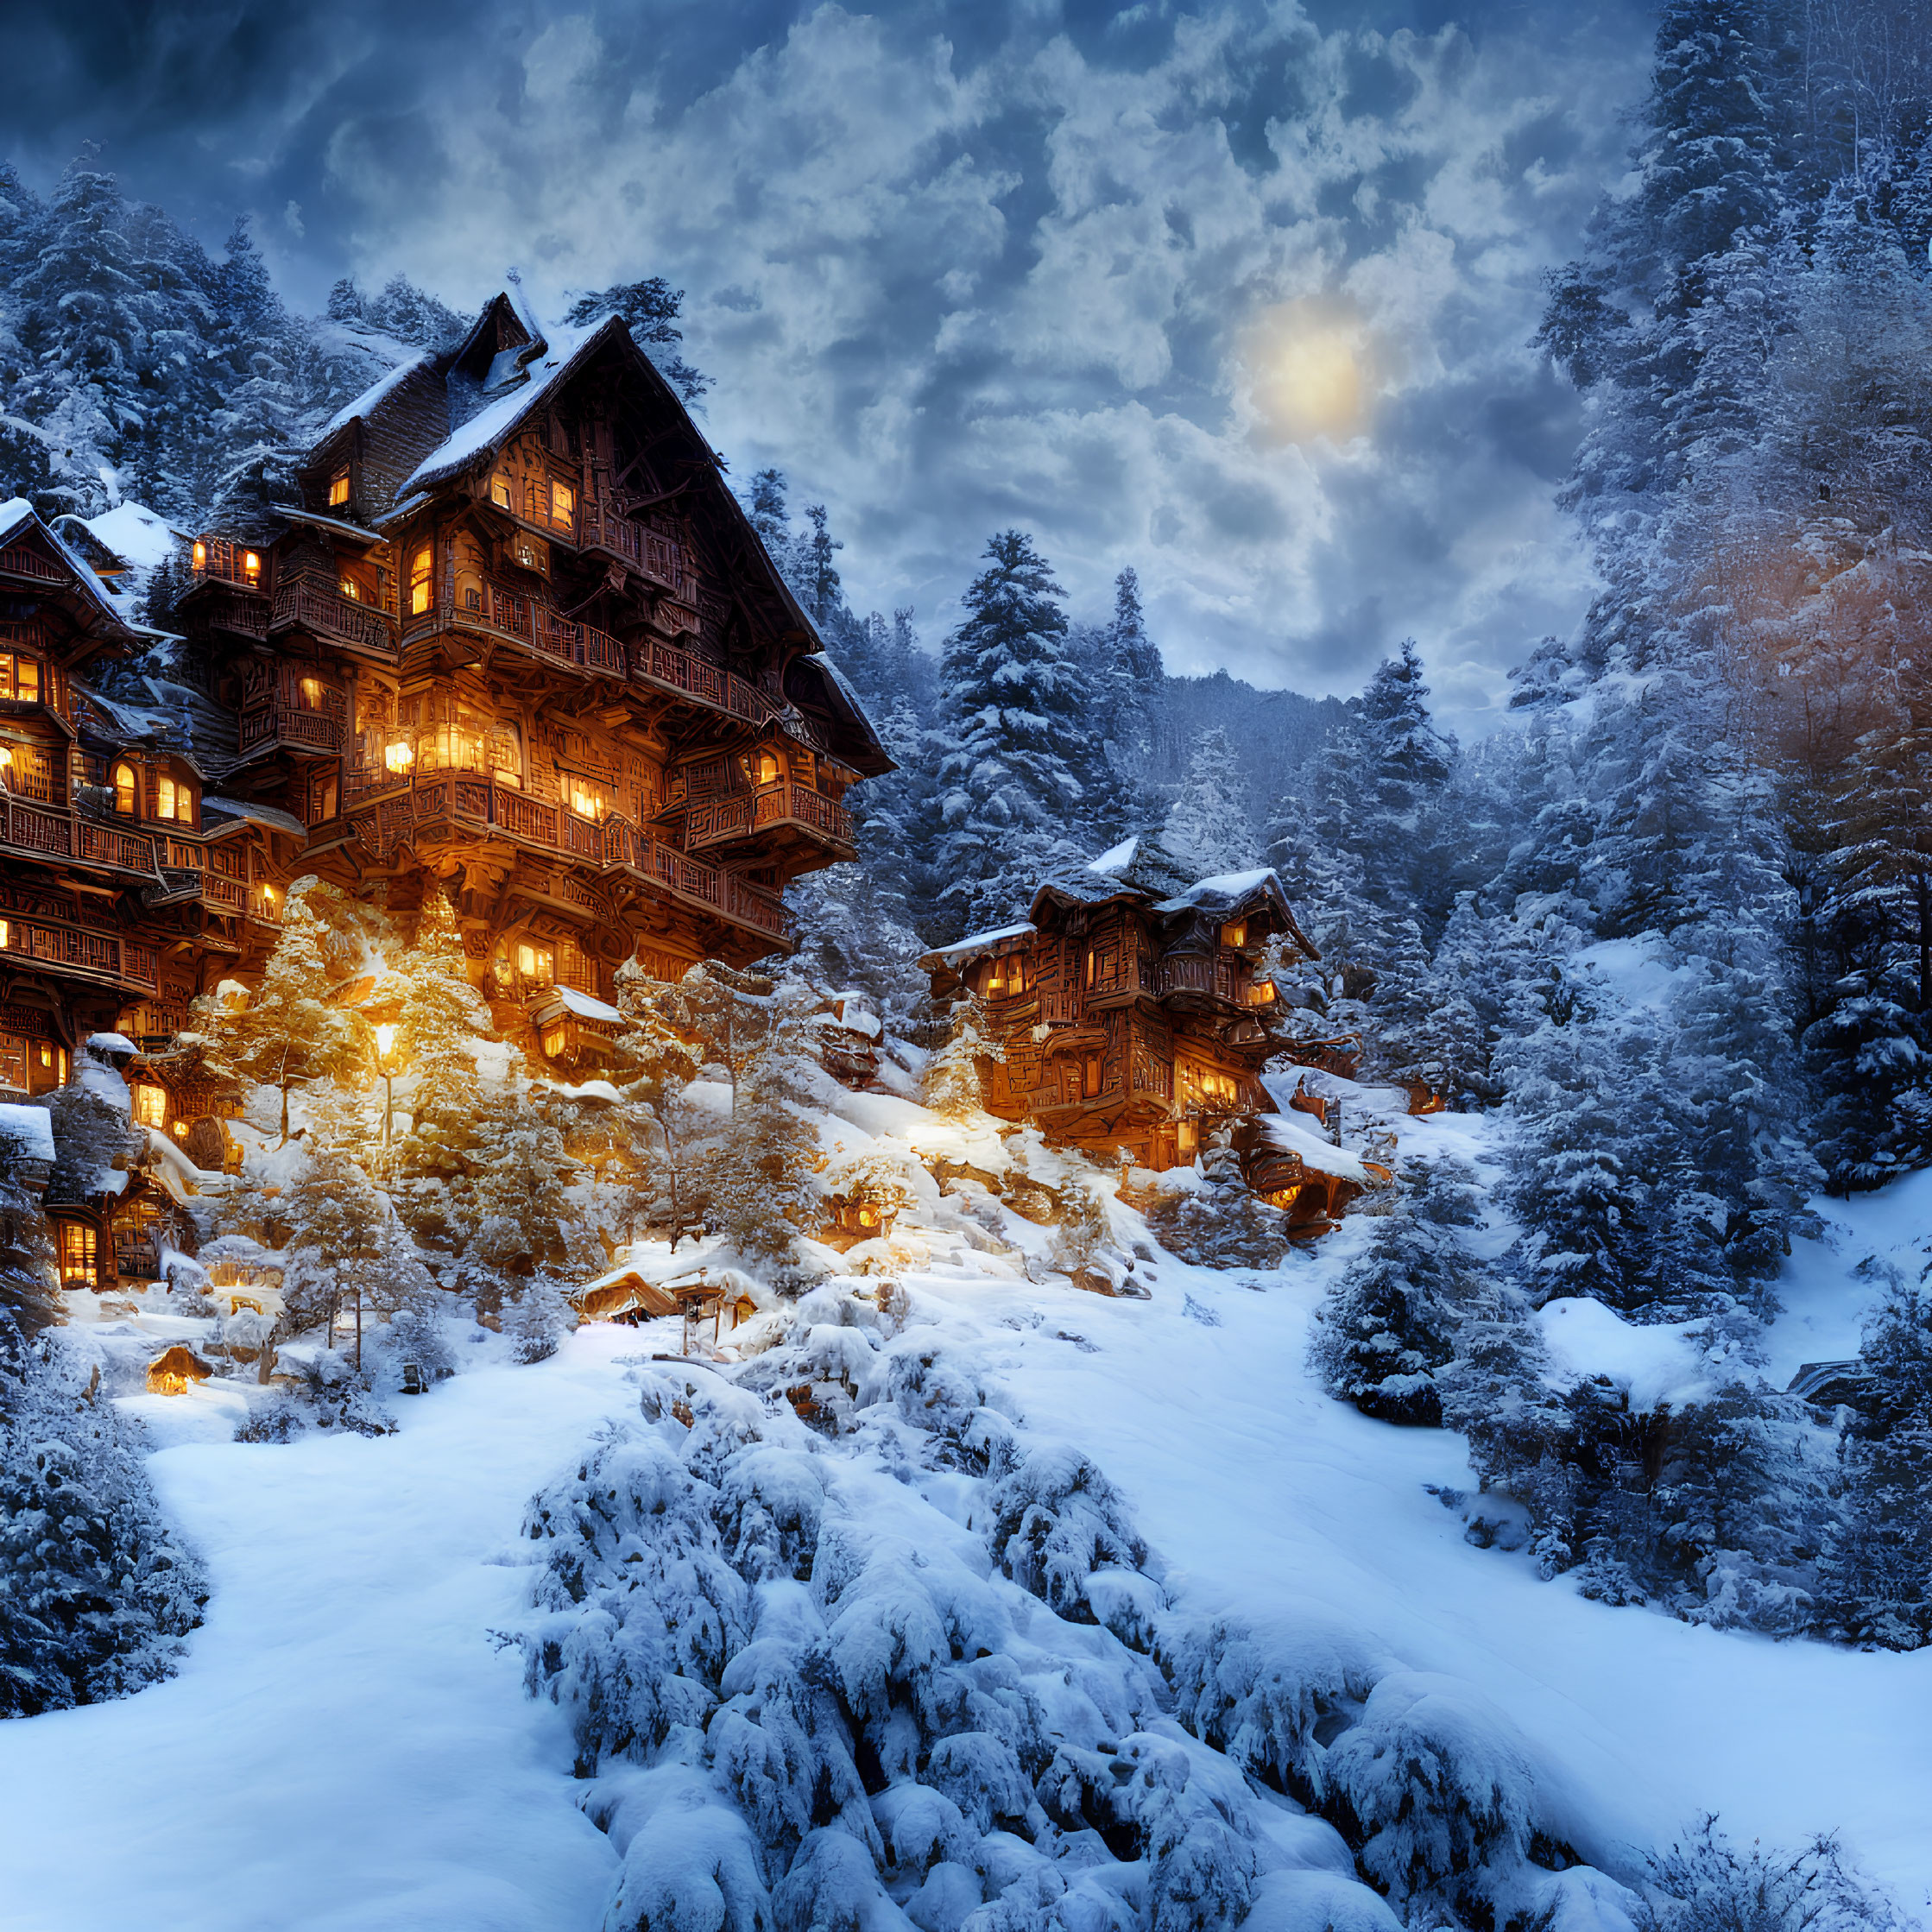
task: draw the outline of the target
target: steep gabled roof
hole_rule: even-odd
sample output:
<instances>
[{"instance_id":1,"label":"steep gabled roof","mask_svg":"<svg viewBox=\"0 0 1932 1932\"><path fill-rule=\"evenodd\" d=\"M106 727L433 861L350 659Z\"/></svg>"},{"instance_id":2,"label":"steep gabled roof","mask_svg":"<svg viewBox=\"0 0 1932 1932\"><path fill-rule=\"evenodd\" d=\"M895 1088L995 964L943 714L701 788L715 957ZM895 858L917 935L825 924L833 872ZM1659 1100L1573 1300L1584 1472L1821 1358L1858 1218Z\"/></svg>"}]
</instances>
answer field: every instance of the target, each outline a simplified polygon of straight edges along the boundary
<instances>
[{"instance_id":1,"label":"steep gabled roof","mask_svg":"<svg viewBox=\"0 0 1932 1932\"><path fill-rule=\"evenodd\" d=\"M130 641L135 634L106 587L85 558L39 516L27 499L16 497L0 504L0 545L38 541L49 555L48 560L71 572L74 588L92 609L106 618L117 635L116 642Z\"/></svg>"}]
</instances>

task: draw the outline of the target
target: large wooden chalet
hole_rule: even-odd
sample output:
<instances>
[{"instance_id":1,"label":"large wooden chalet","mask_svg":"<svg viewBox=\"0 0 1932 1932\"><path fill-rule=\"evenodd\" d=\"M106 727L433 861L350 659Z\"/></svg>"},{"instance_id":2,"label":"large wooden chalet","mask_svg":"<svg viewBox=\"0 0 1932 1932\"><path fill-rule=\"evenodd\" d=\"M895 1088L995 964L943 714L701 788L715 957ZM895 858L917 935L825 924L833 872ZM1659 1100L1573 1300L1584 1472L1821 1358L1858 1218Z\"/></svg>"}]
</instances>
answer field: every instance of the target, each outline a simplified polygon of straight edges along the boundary
<instances>
[{"instance_id":1,"label":"large wooden chalet","mask_svg":"<svg viewBox=\"0 0 1932 1932\"><path fill-rule=\"evenodd\" d=\"M1269 1059L1285 1054L1323 1064L1333 1043L1299 1043L1269 1025L1277 1006L1274 982L1258 969L1271 939L1287 957L1317 957L1271 869L1189 882L1156 839L1132 839L1086 868L1059 873L1037 888L1026 921L969 937L923 957L940 1008L969 994L981 1000L1004 1058L982 1064L985 1108L1007 1121L1035 1121L1051 1140L1111 1163L1123 1150L1135 1165L1157 1171L1193 1163L1215 1133L1230 1133L1251 1185L1320 1222L1369 1176L1354 1157L1327 1154L1316 1131L1282 1121L1260 1075Z\"/></svg>"},{"instance_id":2,"label":"large wooden chalet","mask_svg":"<svg viewBox=\"0 0 1932 1932\"><path fill-rule=\"evenodd\" d=\"M474 969L498 993L540 1001L557 985L608 998L614 967L632 956L666 978L708 957L739 964L789 944L780 892L791 878L854 855L847 789L891 764L727 486L717 457L620 319L553 337L508 292L489 301L460 345L404 365L338 414L300 464L294 499L255 504L194 544L192 587L177 607L205 686L237 713L237 763L226 788L291 812L307 829L304 867L407 912L432 877L451 893Z\"/></svg>"},{"instance_id":3,"label":"large wooden chalet","mask_svg":"<svg viewBox=\"0 0 1932 1932\"><path fill-rule=\"evenodd\" d=\"M90 1035L129 1076L139 1122L216 1166L234 1097L209 1091L171 1043L193 998L258 973L279 936L283 895L294 878L315 873L407 917L432 880L449 893L477 982L529 1014L531 1044L570 1058L578 1033L603 1025L615 969L628 958L668 979L707 957L740 964L790 946L780 891L795 876L854 855L848 788L891 763L723 480L719 460L621 320L546 334L514 293L493 299L458 346L407 363L339 413L294 466L294 486L256 488L183 546L167 647L130 619L113 553L69 518L51 527L22 502L0 510L0 1103L59 1088ZM131 1186L122 1199L74 1207L62 1274L104 1287L158 1253L161 1238L132 1225L165 1206L155 1189Z\"/></svg>"}]
</instances>

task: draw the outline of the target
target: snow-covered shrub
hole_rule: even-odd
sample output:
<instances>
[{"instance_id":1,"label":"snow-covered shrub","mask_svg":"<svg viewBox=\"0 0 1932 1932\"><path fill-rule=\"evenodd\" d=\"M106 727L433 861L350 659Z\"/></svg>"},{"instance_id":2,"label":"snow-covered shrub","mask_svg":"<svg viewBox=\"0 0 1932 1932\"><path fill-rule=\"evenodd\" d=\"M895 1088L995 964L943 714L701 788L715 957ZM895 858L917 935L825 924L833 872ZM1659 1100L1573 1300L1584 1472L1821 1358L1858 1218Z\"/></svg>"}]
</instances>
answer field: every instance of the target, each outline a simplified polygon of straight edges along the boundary
<instances>
[{"instance_id":1,"label":"snow-covered shrub","mask_svg":"<svg viewBox=\"0 0 1932 1932\"><path fill-rule=\"evenodd\" d=\"M988 1531L988 1548L1003 1573L1070 1621L1102 1622L1089 1590L1095 1572L1142 1572L1148 1560L1147 1548L1134 1531L1119 1493L1088 1456L1069 1447L1035 1449L993 1485L988 1498L992 1515ZM1107 1607L1133 1612L1133 1600L1111 1590L1102 1598ZM1137 1615L1133 1625L1135 1635L1146 1635Z\"/></svg>"},{"instance_id":2,"label":"snow-covered shrub","mask_svg":"<svg viewBox=\"0 0 1932 1932\"><path fill-rule=\"evenodd\" d=\"M1155 1239L1171 1253L1194 1265L1219 1269L1272 1269L1279 1265L1290 1247L1287 1215L1251 1191L1241 1175L1238 1159L1226 1146L1204 1152L1195 1184L1165 1192L1146 1216Z\"/></svg>"},{"instance_id":3,"label":"snow-covered shrub","mask_svg":"<svg viewBox=\"0 0 1932 1932\"><path fill-rule=\"evenodd\" d=\"M85 1389L57 1354L26 1356L0 1368L0 1716L26 1715L123 1695L172 1673L185 1635L198 1625L207 1593L203 1571L163 1518L148 1480L137 1443L110 1402Z\"/></svg>"},{"instance_id":4,"label":"snow-covered shrub","mask_svg":"<svg viewBox=\"0 0 1932 1932\"><path fill-rule=\"evenodd\" d=\"M1480 1305L1483 1285L1457 1231L1477 1222L1474 1171L1460 1163L1439 1162L1424 1170L1388 1214L1376 1217L1370 1245L1332 1284L1319 1307L1310 1343L1310 1358L1329 1392L1370 1416L1392 1422L1436 1427L1443 1418L1435 1372L1454 1359L1458 1330Z\"/></svg>"},{"instance_id":5,"label":"snow-covered shrub","mask_svg":"<svg viewBox=\"0 0 1932 1932\"><path fill-rule=\"evenodd\" d=\"M1357 1723L1342 1733L1328 1753L1329 1809L1356 1850L1358 1867L1398 1909L1454 1910L1466 1918L1482 1919L1525 1863L1531 1841L1535 1785L1527 1751L1506 1719L1453 1679L1401 1670L1384 1676L1371 1692Z\"/></svg>"},{"instance_id":6,"label":"snow-covered shrub","mask_svg":"<svg viewBox=\"0 0 1932 1932\"><path fill-rule=\"evenodd\" d=\"M236 1430L232 1439L238 1443L286 1443L307 1432L310 1415L303 1405L280 1388L266 1400L253 1405Z\"/></svg>"},{"instance_id":7,"label":"snow-covered shrub","mask_svg":"<svg viewBox=\"0 0 1932 1932\"><path fill-rule=\"evenodd\" d=\"M932 1111L948 1119L965 1119L979 1112L983 1105L982 1065L1005 1061L1003 1033L991 1023L983 1003L975 995L957 1001L948 1018L946 1039L926 1060L921 1083L921 1101Z\"/></svg>"},{"instance_id":8,"label":"snow-covered shrub","mask_svg":"<svg viewBox=\"0 0 1932 1932\"><path fill-rule=\"evenodd\" d=\"M456 1357L449 1341L444 1316L432 1305L408 1305L398 1310L382 1335L382 1349L399 1378L403 1364L413 1363L426 1380L432 1382L446 1379L456 1372Z\"/></svg>"},{"instance_id":9,"label":"snow-covered shrub","mask_svg":"<svg viewBox=\"0 0 1932 1932\"><path fill-rule=\"evenodd\" d=\"M1634 1912L1636 1932L1853 1932L1853 1929L1898 1928L1906 1923L1889 1899L1848 1867L1834 1838L1820 1837L1795 1853L1765 1847L1758 1840L1741 1851L1718 1830L1715 1815L1702 1817L1666 1853L1649 1860L1649 1897Z\"/></svg>"},{"instance_id":10,"label":"snow-covered shrub","mask_svg":"<svg viewBox=\"0 0 1932 1932\"><path fill-rule=\"evenodd\" d=\"M564 1337L578 1325L576 1313L559 1283L540 1274L526 1282L520 1291L504 1304L502 1313L502 1329L515 1360L529 1365L554 1356Z\"/></svg>"},{"instance_id":11,"label":"snow-covered shrub","mask_svg":"<svg viewBox=\"0 0 1932 1932\"><path fill-rule=\"evenodd\" d=\"M345 1358L334 1350L324 1349L291 1362L294 1392L309 1423L317 1429L375 1436L395 1432L396 1420Z\"/></svg>"}]
</instances>

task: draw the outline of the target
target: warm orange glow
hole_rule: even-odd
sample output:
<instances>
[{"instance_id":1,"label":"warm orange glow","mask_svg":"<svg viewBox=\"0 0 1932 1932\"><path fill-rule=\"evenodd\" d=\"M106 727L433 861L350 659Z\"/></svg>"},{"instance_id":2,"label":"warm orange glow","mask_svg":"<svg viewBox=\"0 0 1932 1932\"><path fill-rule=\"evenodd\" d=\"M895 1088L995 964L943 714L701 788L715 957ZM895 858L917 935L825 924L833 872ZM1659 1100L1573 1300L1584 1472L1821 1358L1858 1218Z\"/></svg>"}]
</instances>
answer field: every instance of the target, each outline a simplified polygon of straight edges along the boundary
<instances>
[{"instance_id":1,"label":"warm orange glow","mask_svg":"<svg viewBox=\"0 0 1932 1932\"><path fill-rule=\"evenodd\" d=\"M193 552L193 564L195 570L201 571L205 569L207 562L207 550L205 543L199 540L194 543Z\"/></svg>"},{"instance_id":2,"label":"warm orange glow","mask_svg":"<svg viewBox=\"0 0 1932 1932\"><path fill-rule=\"evenodd\" d=\"M243 556L243 574L251 584L257 581L261 574L261 560L257 553L252 551L246 551Z\"/></svg>"},{"instance_id":3,"label":"warm orange glow","mask_svg":"<svg viewBox=\"0 0 1932 1932\"><path fill-rule=\"evenodd\" d=\"M414 749L407 741L397 741L385 747L384 761L387 769L392 773L400 773L407 771L414 761Z\"/></svg>"}]
</instances>

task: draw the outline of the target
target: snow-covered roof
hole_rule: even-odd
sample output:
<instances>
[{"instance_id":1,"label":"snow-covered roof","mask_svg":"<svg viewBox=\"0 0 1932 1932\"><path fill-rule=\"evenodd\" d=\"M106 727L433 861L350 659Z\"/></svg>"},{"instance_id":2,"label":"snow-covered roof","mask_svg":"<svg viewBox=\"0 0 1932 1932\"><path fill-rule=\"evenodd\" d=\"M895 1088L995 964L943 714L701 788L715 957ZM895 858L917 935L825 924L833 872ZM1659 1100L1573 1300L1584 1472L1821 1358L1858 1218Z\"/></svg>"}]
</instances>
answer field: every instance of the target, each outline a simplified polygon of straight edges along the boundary
<instances>
[{"instance_id":1,"label":"snow-covered roof","mask_svg":"<svg viewBox=\"0 0 1932 1932\"><path fill-rule=\"evenodd\" d=\"M91 565L38 515L28 501L17 496L0 504L0 541L9 540L29 524L39 530L73 570L77 584L117 626L124 628L125 621L115 604L111 593L96 575Z\"/></svg>"},{"instance_id":2,"label":"snow-covered roof","mask_svg":"<svg viewBox=\"0 0 1932 1932\"><path fill-rule=\"evenodd\" d=\"M300 505L277 502L268 506L272 512L292 521L300 522L359 541L366 546L372 546L382 540L375 532L352 521L310 510Z\"/></svg>"},{"instance_id":3,"label":"snow-covered roof","mask_svg":"<svg viewBox=\"0 0 1932 1932\"><path fill-rule=\"evenodd\" d=\"M1272 881L1279 892L1279 879L1272 868L1260 868L1240 873L1217 874L1198 881L1180 893L1158 903L1153 910L1166 914L1241 900L1264 888Z\"/></svg>"},{"instance_id":4,"label":"snow-covered roof","mask_svg":"<svg viewBox=\"0 0 1932 1932\"><path fill-rule=\"evenodd\" d=\"M12 1149L15 1158L52 1162L56 1157L50 1113L45 1108L19 1103L0 1104L0 1142Z\"/></svg>"},{"instance_id":5,"label":"snow-covered roof","mask_svg":"<svg viewBox=\"0 0 1932 1932\"><path fill-rule=\"evenodd\" d=\"M317 447L357 419L369 415L384 400L414 374L431 364L434 358L426 351L414 356L396 366L335 413L318 432L312 447Z\"/></svg>"},{"instance_id":6,"label":"snow-covered roof","mask_svg":"<svg viewBox=\"0 0 1932 1932\"><path fill-rule=\"evenodd\" d=\"M1119 876L1132 864L1138 852L1140 841L1139 834L1130 836L1089 862L1088 870L1109 876Z\"/></svg>"},{"instance_id":7,"label":"snow-covered roof","mask_svg":"<svg viewBox=\"0 0 1932 1932\"><path fill-rule=\"evenodd\" d=\"M427 456L396 492L399 500L428 487L467 467L508 437L524 416L566 376L588 349L602 339L611 327L624 327L615 317L588 331L556 331L557 340L527 366L521 382L485 405Z\"/></svg>"},{"instance_id":8,"label":"snow-covered roof","mask_svg":"<svg viewBox=\"0 0 1932 1932\"><path fill-rule=\"evenodd\" d=\"M294 816L279 809L250 801L240 801L204 795L204 807L232 818L246 820L306 841L308 829Z\"/></svg>"},{"instance_id":9,"label":"snow-covered roof","mask_svg":"<svg viewBox=\"0 0 1932 1932\"><path fill-rule=\"evenodd\" d=\"M104 1032L90 1034L85 1043L89 1049L97 1051L132 1053L137 1051L134 1042L117 1032Z\"/></svg>"},{"instance_id":10,"label":"snow-covered roof","mask_svg":"<svg viewBox=\"0 0 1932 1932\"><path fill-rule=\"evenodd\" d=\"M991 950L1003 944L1025 938L1034 935L1038 929L1030 920L969 935L944 946L935 948L922 957L919 963L924 967L929 961L948 964L976 953Z\"/></svg>"},{"instance_id":11,"label":"snow-covered roof","mask_svg":"<svg viewBox=\"0 0 1932 1932\"><path fill-rule=\"evenodd\" d=\"M1285 1114L1263 1115L1258 1124L1269 1143L1279 1151L1299 1156L1306 1168L1353 1180L1367 1188L1379 1178L1360 1158L1343 1148L1335 1146L1319 1134Z\"/></svg>"},{"instance_id":12,"label":"snow-covered roof","mask_svg":"<svg viewBox=\"0 0 1932 1932\"><path fill-rule=\"evenodd\" d=\"M147 507L129 500L98 515L84 521L85 526L97 540L136 570L151 570L169 560L180 544L189 540L189 535Z\"/></svg>"},{"instance_id":13,"label":"snow-covered roof","mask_svg":"<svg viewBox=\"0 0 1932 1932\"><path fill-rule=\"evenodd\" d=\"M623 1016L617 1009L600 1001L571 988L559 985L553 989L557 997L570 1012L580 1018L607 1023L620 1023Z\"/></svg>"}]
</instances>

